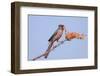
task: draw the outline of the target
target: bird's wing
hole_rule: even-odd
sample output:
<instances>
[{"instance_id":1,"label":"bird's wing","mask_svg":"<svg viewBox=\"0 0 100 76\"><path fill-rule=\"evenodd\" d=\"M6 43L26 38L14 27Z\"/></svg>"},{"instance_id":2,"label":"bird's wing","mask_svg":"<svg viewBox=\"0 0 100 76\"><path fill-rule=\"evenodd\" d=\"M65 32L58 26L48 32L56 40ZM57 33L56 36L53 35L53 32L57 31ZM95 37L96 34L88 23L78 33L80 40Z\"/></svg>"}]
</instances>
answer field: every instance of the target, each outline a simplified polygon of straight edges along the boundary
<instances>
[{"instance_id":1,"label":"bird's wing","mask_svg":"<svg viewBox=\"0 0 100 76\"><path fill-rule=\"evenodd\" d=\"M51 42L49 41L53 41L52 40L57 33L58 29L54 32L54 33L49 39L48 41Z\"/></svg>"}]
</instances>

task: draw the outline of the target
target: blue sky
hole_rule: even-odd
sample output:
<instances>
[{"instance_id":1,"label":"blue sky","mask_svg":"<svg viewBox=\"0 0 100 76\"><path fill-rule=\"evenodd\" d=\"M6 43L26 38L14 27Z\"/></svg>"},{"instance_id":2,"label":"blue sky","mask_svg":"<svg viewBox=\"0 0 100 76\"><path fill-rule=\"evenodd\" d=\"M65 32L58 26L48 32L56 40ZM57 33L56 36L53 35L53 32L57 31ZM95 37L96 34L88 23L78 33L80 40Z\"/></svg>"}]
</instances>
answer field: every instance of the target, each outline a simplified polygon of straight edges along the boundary
<instances>
[{"instance_id":1,"label":"blue sky","mask_svg":"<svg viewBox=\"0 0 100 76\"><path fill-rule=\"evenodd\" d=\"M29 20L28 25L28 58L29 60L34 58L35 57L39 56L41 54L45 51L46 51L46 50L48 46L48 40L58 27L59 24L64 24L66 28L67 29L71 32L77 32L87 34L88 32L88 19L87 17L83 17L67 16L51 16L35 15L29 15L28 18L28 22ZM52 51L49 55L47 59L44 59L43 57L37 60L44 60L61 59L72 59L87 58L88 56L88 40L87 38L84 40L79 40L75 39L69 42L67 41L63 44Z\"/></svg>"}]
</instances>

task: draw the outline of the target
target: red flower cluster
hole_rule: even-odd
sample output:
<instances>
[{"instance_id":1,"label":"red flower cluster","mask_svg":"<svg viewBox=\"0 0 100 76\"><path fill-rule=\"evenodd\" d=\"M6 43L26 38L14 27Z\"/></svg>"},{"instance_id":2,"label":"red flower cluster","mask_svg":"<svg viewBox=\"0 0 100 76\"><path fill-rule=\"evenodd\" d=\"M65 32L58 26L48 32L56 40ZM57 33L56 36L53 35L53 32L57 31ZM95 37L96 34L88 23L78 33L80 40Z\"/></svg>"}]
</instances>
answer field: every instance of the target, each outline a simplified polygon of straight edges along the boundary
<instances>
[{"instance_id":1,"label":"red flower cluster","mask_svg":"<svg viewBox=\"0 0 100 76\"><path fill-rule=\"evenodd\" d=\"M65 36L65 37L67 40L76 39L74 38L79 39L84 39L85 35L83 34L82 34L75 32L68 32Z\"/></svg>"}]
</instances>

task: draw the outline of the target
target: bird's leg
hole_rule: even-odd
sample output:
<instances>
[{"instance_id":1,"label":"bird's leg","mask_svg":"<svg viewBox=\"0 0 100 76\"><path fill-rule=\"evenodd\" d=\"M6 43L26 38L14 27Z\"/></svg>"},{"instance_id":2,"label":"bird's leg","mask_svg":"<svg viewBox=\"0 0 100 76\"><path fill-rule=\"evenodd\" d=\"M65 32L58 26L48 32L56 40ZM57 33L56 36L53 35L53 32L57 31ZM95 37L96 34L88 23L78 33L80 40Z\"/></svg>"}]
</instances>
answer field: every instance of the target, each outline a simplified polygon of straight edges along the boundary
<instances>
[{"instance_id":1,"label":"bird's leg","mask_svg":"<svg viewBox=\"0 0 100 76\"><path fill-rule=\"evenodd\" d=\"M62 42L58 40L55 42L59 43Z\"/></svg>"},{"instance_id":2,"label":"bird's leg","mask_svg":"<svg viewBox=\"0 0 100 76\"><path fill-rule=\"evenodd\" d=\"M53 44L51 49L54 49L56 45L57 46L59 43L63 42L58 40L55 42L53 43L55 44Z\"/></svg>"},{"instance_id":3,"label":"bird's leg","mask_svg":"<svg viewBox=\"0 0 100 76\"><path fill-rule=\"evenodd\" d=\"M57 40L57 44L61 43L62 41L61 40Z\"/></svg>"}]
</instances>

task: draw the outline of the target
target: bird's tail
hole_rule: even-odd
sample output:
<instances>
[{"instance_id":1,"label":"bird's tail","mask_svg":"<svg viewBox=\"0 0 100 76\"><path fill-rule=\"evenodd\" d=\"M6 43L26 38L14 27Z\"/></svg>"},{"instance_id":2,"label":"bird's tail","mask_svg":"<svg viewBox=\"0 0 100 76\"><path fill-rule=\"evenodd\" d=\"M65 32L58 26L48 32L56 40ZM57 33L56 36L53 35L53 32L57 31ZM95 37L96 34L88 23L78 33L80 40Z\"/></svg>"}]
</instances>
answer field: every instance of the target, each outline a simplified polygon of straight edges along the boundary
<instances>
[{"instance_id":1,"label":"bird's tail","mask_svg":"<svg viewBox=\"0 0 100 76\"><path fill-rule=\"evenodd\" d=\"M45 53L45 57L43 58L47 58L51 50L52 44L53 46L53 41L49 44L48 48Z\"/></svg>"}]
</instances>

